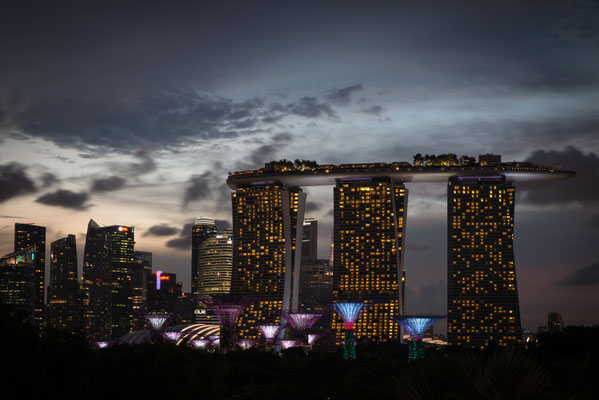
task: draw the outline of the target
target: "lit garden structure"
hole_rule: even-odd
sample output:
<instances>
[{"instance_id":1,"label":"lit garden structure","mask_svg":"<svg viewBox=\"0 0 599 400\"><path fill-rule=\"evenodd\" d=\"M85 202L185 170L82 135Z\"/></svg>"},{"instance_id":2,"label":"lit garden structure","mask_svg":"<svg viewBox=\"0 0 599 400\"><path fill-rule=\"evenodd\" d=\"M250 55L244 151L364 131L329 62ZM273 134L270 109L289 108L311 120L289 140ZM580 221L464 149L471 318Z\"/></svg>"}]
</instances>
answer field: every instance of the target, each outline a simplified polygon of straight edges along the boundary
<instances>
[{"instance_id":1,"label":"lit garden structure","mask_svg":"<svg viewBox=\"0 0 599 400\"><path fill-rule=\"evenodd\" d=\"M343 357L347 360L352 359L356 359L355 345L354 324L357 319L367 306L367 304L362 302L342 302L338 303L334 303L332 306L336 312L340 315L344 322L344 327L345 331L344 338L344 352Z\"/></svg>"},{"instance_id":2,"label":"lit garden structure","mask_svg":"<svg viewBox=\"0 0 599 400\"><path fill-rule=\"evenodd\" d=\"M197 349L202 350L206 348L211 341L206 339L195 339L190 342L193 347Z\"/></svg>"},{"instance_id":3,"label":"lit garden structure","mask_svg":"<svg viewBox=\"0 0 599 400\"><path fill-rule=\"evenodd\" d=\"M393 317L393 321L402 327L410 337L409 344L408 361L412 362L418 359L423 359L425 356L425 349L422 341L425 331L436 322L447 317L444 316L412 315L405 315Z\"/></svg>"},{"instance_id":4,"label":"lit garden structure","mask_svg":"<svg viewBox=\"0 0 599 400\"><path fill-rule=\"evenodd\" d=\"M319 313L291 313L281 312L281 316L285 319L298 334L303 334L307 330L311 328L323 315Z\"/></svg>"},{"instance_id":5,"label":"lit garden structure","mask_svg":"<svg viewBox=\"0 0 599 400\"><path fill-rule=\"evenodd\" d=\"M295 340L280 340L279 343L284 350L288 349L297 345L297 341Z\"/></svg>"},{"instance_id":6,"label":"lit garden structure","mask_svg":"<svg viewBox=\"0 0 599 400\"><path fill-rule=\"evenodd\" d=\"M182 335L182 333L180 332L173 331L170 331L166 332L162 332L161 334L164 338L170 342L177 344Z\"/></svg>"},{"instance_id":7,"label":"lit garden structure","mask_svg":"<svg viewBox=\"0 0 599 400\"><path fill-rule=\"evenodd\" d=\"M244 350L246 350L254 346L255 342L254 340L240 340L242 341L238 341L237 344L239 346Z\"/></svg>"},{"instance_id":8,"label":"lit garden structure","mask_svg":"<svg viewBox=\"0 0 599 400\"><path fill-rule=\"evenodd\" d=\"M172 318L172 316L168 314L162 313L153 313L145 315L145 319L147 323L148 328L150 332L150 339L153 343L161 336L168 323Z\"/></svg>"},{"instance_id":9,"label":"lit garden structure","mask_svg":"<svg viewBox=\"0 0 599 400\"><path fill-rule=\"evenodd\" d=\"M256 327L259 332L261 332L265 339L266 344L266 348L269 349L269 345L273 343L275 338L279 332L283 327L279 325L258 325Z\"/></svg>"},{"instance_id":10,"label":"lit garden structure","mask_svg":"<svg viewBox=\"0 0 599 400\"><path fill-rule=\"evenodd\" d=\"M308 344L310 347L311 348L317 340L324 336L326 334L320 333L309 333L307 336Z\"/></svg>"},{"instance_id":11,"label":"lit garden structure","mask_svg":"<svg viewBox=\"0 0 599 400\"><path fill-rule=\"evenodd\" d=\"M97 348L101 349L109 347L110 343L111 342L105 341L95 341L94 344Z\"/></svg>"},{"instance_id":12,"label":"lit garden structure","mask_svg":"<svg viewBox=\"0 0 599 400\"><path fill-rule=\"evenodd\" d=\"M206 296L200 297L198 300L212 310L219 320L220 330L219 345L222 350L226 352L231 347L233 340L233 327L237 319L249 305L253 303L254 299L243 296L236 296L228 294L219 294L221 295Z\"/></svg>"}]
</instances>

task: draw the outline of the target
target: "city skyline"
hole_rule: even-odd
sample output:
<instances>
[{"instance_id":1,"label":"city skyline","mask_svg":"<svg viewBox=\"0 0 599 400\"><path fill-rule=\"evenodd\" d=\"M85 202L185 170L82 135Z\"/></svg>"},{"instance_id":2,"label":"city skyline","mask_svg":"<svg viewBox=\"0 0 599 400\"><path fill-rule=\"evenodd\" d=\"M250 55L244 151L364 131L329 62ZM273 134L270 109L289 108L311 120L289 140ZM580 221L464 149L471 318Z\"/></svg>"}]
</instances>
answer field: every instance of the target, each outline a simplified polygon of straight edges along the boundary
<instances>
[{"instance_id":1,"label":"city skyline","mask_svg":"<svg viewBox=\"0 0 599 400\"><path fill-rule=\"evenodd\" d=\"M159 5L146 5L143 18L133 23L108 6L89 5L93 18L83 10L9 8L6 13L5 29L23 34L0 38L12 57L0 69L0 254L12 253L14 223L33 223L47 228L46 244L76 234L79 271L81 275L85 229L90 218L108 225L134 226L137 249L153 252L154 268L175 274L190 291L191 225L199 215L215 218L219 229L231 227L230 192L225 183L228 171L258 168L273 159L308 159L326 163L411 161L415 153L502 154L505 160L531 161L577 171L577 177L567 182L551 183L531 190L524 184L516 183L515 253L522 325L530 330L545 323L547 312L559 310L566 324L594 324L597 319L597 257L594 245L599 237L599 132L597 128L597 30L585 21L598 13L596 5L563 9L537 4L502 4L436 7L350 4L306 2L302 5L273 5L260 14L248 6L188 5L166 11ZM445 185L406 183L410 196L405 258L408 312L441 313L445 308L447 233ZM332 225L333 188L307 188L306 216L319 219L318 258L328 258ZM157 36L149 20L160 21L166 32ZM46 287L49 282L49 262L46 256ZM38 31L44 31L44 46L38 39ZM137 9L119 9L134 16Z\"/></svg>"}]
</instances>

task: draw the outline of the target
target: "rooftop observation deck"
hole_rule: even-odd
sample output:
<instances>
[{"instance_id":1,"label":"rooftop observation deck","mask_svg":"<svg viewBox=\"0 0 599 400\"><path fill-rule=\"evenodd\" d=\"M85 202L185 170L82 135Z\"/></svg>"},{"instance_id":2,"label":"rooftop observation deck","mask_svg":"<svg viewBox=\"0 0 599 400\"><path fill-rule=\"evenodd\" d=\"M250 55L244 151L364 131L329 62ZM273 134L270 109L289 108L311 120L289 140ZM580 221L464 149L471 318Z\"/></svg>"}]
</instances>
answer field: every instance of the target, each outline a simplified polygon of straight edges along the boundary
<instances>
[{"instance_id":1,"label":"rooftop observation deck","mask_svg":"<svg viewBox=\"0 0 599 400\"><path fill-rule=\"evenodd\" d=\"M433 166L415 165L405 162L395 162L393 163L375 163L328 165L319 165L315 163L313 165L297 167L285 165L277 165L273 169L272 163L267 164L265 168L257 170L241 171L230 173L227 179L228 186L233 190L238 187L277 184L293 187L318 186L331 186L336 184L337 180L356 181L380 178L390 178L393 182L409 183L445 182L456 176L488 178L494 176L505 176L508 181L523 182L565 179L575 176L575 172L521 162L498 163L493 165L482 165L478 163L471 165L437 165Z\"/></svg>"}]
</instances>

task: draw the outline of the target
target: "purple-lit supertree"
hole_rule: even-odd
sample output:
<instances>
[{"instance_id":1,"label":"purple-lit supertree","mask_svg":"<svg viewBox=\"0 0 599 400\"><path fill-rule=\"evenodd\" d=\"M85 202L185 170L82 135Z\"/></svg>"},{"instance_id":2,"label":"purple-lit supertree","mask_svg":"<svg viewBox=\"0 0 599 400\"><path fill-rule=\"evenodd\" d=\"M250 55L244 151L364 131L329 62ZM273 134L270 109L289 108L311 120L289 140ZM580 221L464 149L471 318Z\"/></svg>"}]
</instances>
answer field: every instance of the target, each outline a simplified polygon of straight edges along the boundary
<instances>
[{"instance_id":1,"label":"purple-lit supertree","mask_svg":"<svg viewBox=\"0 0 599 400\"><path fill-rule=\"evenodd\" d=\"M241 340L237 342L237 345L241 347L244 350L246 350L252 347L255 343L255 341L253 340Z\"/></svg>"},{"instance_id":2,"label":"purple-lit supertree","mask_svg":"<svg viewBox=\"0 0 599 400\"><path fill-rule=\"evenodd\" d=\"M423 359L425 356L425 349L422 341L425 331L436 322L447 317L445 316L409 315L408 315L392 317L393 321L403 327L410 337L408 357L409 362L419 359Z\"/></svg>"},{"instance_id":3,"label":"purple-lit supertree","mask_svg":"<svg viewBox=\"0 0 599 400\"><path fill-rule=\"evenodd\" d=\"M317 340L326 335L323 333L309 333L307 336L308 344L310 347L311 348Z\"/></svg>"},{"instance_id":4,"label":"purple-lit supertree","mask_svg":"<svg viewBox=\"0 0 599 400\"><path fill-rule=\"evenodd\" d=\"M288 349L297 345L297 341L295 340L280 340L279 343L283 349Z\"/></svg>"},{"instance_id":5,"label":"purple-lit supertree","mask_svg":"<svg viewBox=\"0 0 599 400\"><path fill-rule=\"evenodd\" d=\"M172 318L172 316L168 314L164 313L152 313L144 316L148 328L150 332L150 339L153 343L159 338L160 338L162 333Z\"/></svg>"},{"instance_id":6,"label":"purple-lit supertree","mask_svg":"<svg viewBox=\"0 0 599 400\"><path fill-rule=\"evenodd\" d=\"M344 322L345 333L344 336L344 359L356 359L355 345L354 324L362 312L367 306L367 304L360 302L344 302L342 303L334 303L332 306L339 315L340 315Z\"/></svg>"},{"instance_id":7,"label":"purple-lit supertree","mask_svg":"<svg viewBox=\"0 0 599 400\"><path fill-rule=\"evenodd\" d=\"M226 352L230 347L233 340L232 333L234 324L237 319L249 305L251 305L255 300L251 298L242 296L236 296L228 294L218 294L220 295L206 296L199 297L199 301L212 310L219 320L220 330L220 348Z\"/></svg>"},{"instance_id":8,"label":"purple-lit supertree","mask_svg":"<svg viewBox=\"0 0 599 400\"><path fill-rule=\"evenodd\" d=\"M281 315L291 326L299 335L302 335L309 329L321 318L323 314L319 313L293 313L281 312Z\"/></svg>"},{"instance_id":9,"label":"purple-lit supertree","mask_svg":"<svg viewBox=\"0 0 599 400\"><path fill-rule=\"evenodd\" d=\"M218 335L210 335L212 336L208 336L208 338L210 341L210 346L216 349L220 347L220 336Z\"/></svg>"},{"instance_id":10,"label":"purple-lit supertree","mask_svg":"<svg viewBox=\"0 0 599 400\"><path fill-rule=\"evenodd\" d=\"M196 339L189 342L197 349L205 349L211 341L207 339Z\"/></svg>"},{"instance_id":11,"label":"purple-lit supertree","mask_svg":"<svg viewBox=\"0 0 599 400\"><path fill-rule=\"evenodd\" d=\"M96 341L92 343L98 348L101 349L109 347L110 343L111 342L105 341Z\"/></svg>"},{"instance_id":12,"label":"purple-lit supertree","mask_svg":"<svg viewBox=\"0 0 599 400\"><path fill-rule=\"evenodd\" d=\"M255 327L261 332L265 339L266 344L266 348L269 349L269 345L272 344L275 338L279 332L283 327L284 326L276 325L259 325Z\"/></svg>"},{"instance_id":13,"label":"purple-lit supertree","mask_svg":"<svg viewBox=\"0 0 599 400\"><path fill-rule=\"evenodd\" d=\"M182 333L180 332L173 331L170 331L166 332L162 332L161 335L170 342L177 344L180 339L182 335Z\"/></svg>"}]
</instances>

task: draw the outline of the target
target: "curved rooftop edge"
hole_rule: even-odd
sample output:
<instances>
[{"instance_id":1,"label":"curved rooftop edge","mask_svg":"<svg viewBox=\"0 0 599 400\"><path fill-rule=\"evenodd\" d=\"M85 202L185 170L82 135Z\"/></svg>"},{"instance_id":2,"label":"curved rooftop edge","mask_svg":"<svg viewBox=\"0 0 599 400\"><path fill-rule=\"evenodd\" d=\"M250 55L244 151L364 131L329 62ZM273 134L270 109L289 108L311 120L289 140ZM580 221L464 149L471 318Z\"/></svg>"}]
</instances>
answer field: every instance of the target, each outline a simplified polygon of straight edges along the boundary
<instances>
[{"instance_id":1,"label":"curved rooftop edge","mask_svg":"<svg viewBox=\"0 0 599 400\"><path fill-rule=\"evenodd\" d=\"M492 166L412 166L407 163L376 163L373 164L320 165L314 169L268 172L263 169L250 171L242 171L231 173L227 179L228 186L234 190L240 187L279 184L292 187L317 186L333 186L338 181L356 181L381 178L390 178L393 182L402 183L416 183L447 182L450 178L462 176L487 178L500 175L513 182L528 182L566 179L575 176L575 171L560 170L524 163L508 163Z\"/></svg>"}]
</instances>

